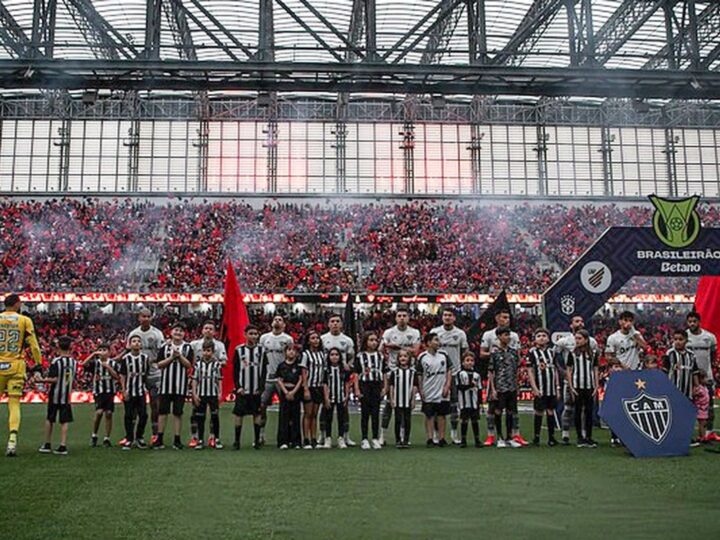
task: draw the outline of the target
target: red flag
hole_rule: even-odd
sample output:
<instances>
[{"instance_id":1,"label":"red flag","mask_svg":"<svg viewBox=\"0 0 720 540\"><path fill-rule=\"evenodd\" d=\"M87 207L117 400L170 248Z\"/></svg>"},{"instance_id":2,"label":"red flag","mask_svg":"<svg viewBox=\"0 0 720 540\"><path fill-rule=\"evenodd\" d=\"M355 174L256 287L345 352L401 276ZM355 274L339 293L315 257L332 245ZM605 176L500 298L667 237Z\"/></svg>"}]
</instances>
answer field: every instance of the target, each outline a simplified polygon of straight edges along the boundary
<instances>
[{"instance_id":1,"label":"red flag","mask_svg":"<svg viewBox=\"0 0 720 540\"><path fill-rule=\"evenodd\" d=\"M702 327L711 332L720 340L720 277L715 276L709 277L702 277L699 281L695 302L695 309L700 314L702 322Z\"/></svg>"},{"instance_id":2,"label":"red flag","mask_svg":"<svg viewBox=\"0 0 720 540\"><path fill-rule=\"evenodd\" d=\"M233 360L235 348L245 342L244 329L249 323L248 313L242 297L232 263L229 260L227 264L224 297L223 319L221 337L227 347L228 361L223 371L222 384L222 398L227 397L234 390L233 369Z\"/></svg>"}]
</instances>

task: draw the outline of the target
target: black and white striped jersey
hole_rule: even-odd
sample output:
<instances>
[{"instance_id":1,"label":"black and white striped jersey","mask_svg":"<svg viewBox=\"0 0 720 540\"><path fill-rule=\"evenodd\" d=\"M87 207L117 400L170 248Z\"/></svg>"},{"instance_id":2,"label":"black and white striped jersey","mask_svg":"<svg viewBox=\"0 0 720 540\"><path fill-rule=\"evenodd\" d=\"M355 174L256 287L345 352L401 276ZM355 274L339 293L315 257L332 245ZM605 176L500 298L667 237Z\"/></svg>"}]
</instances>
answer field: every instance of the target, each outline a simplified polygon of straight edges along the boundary
<instances>
[{"instance_id":1,"label":"black and white striped jersey","mask_svg":"<svg viewBox=\"0 0 720 540\"><path fill-rule=\"evenodd\" d=\"M327 364L326 359L326 354L323 350L318 351L304 350L299 364L303 369L307 371L307 384L309 388L315 388L322 387L325 375L325 369Z\"/></svg>"},{"instance_id":2,"label":"black and white striped jersey","mask_svg":"<svg viewBox=\"0 0 720 540\"><path fill-rule=\"evenodd\" d=\"M260 394L263 390L265 385L266 372L268 363L265 348L258 345L251 347L244 345L239 345L235 350L233 360L233 367L235 387L237 389L243 388L243 394L250 395Z\"/></svg>"},{"instance_id":3,"label":"black and white striped jersey","mask_svg":"<svg viewBox=\"0 0 720 540\"><path fill-rule=\"evenodd\" d=\"M575 389L586 389L593 390L597 387L597 382L595 378L594 368L598 365L598 357L596 353L592 352L588 354L584 352L578 352L574 351L568 354L567 361L567 368L572 367L572 384Z\"/></svg>"},{"instance_id":4,"label":"black and white striped jersey","mask_svg":"<svg viewBox=\"0 0 720 540\"><path fill-rule=\"evenodd\" d=\"M392 388L392 397L396 408L407 408L411 407L414 397L416 388L418 384L417 372L414 367L401 367L399 366L390 372L389 379L389 383Z\"/></svg>"},{"instance_id":5,"label":"black and white striped jersey","mask_svg":"<svg viewBox=\"0 0 720 540\"><path fill-rule=\"evenodd\" d=\"M115 394L118 390L116 380L111 374L109 370L103 365L99 359L95 358L84 365L85 369L90 368L92 372L93 388L94 395L105 394ZM120 369L119 363L114 360L110 359L106 364L116 372Z\"/></svg>"},{"instance_id":6,"label":"black and white striped jersey","mask_svg":"<svg viewBox=\"0 0 720 540\"><path fill-rule=\"evenodd\" d=\"M462 369L456 374L455 379L457 391L459 409L478 409L480 404L481 378L479 372Z\"/></svg>"},{"instance_id":7,"label":"black and white striped jersey","mask_svg":"<svg viewBox=\"0 0 720 540\"><path fill-rule=\"evenodd\" d=\"M559 382L558 376L558 371L555 364L555 354L553 348L549 347L542 349L533 346L528 353L527 362L528 367L532 370L536 385L542 397L551 397L556 396L556 389Z\"/></svg>"},{"instance_id":8,"label":"black and white striped jersey","mask_svg":"<svg viewBox=\"0 0 720 540\"><path fill-rule=\"evenodd\" d=\"M48 394L48 398L51 404L65 405L70 403L71 394L77 370L78 363L74 358L67 356L61 356L53 359L50 365L48 373L48 378L57 378L57 381L51 384Z\"/></svg>"},{"instance_id":9,"label":"black and white striped jersey","mask_svg":"<svg viewBox=\"0 0 720 540\"><path fill-rule=\"evenodd\" d=\"M675 386L687 397L692 400L693 378L698 372L698 368L695 354L687 349L683 351L677 351L674 347L667 351L665 358L665 364L668 370L668 376Z\"/></svg>"},{"instance_id":10,"label":"black and white striped jersey","mask_svg":"<svg viewBox=\"0 0 720 540\"><path fill-rule=\"evenodd\" d=\"M382 382L386 371L384 359L380 352L361 352L357 354L355 364L355 371L358 375L359 382Z\"/></svg>"},{"instance_id":11,"label":"black and white striped jersey","mask_svg":"<svg viewBox=\"0 0 720 540\"><path fill-rule=\"evenodd\" d=\"M199 361L194 365L193 378L195 382L197 395L201 398L210 397L218 397L220 392L220 383L222 379L222 374L223 362L214 359L208 362L203 360Z\"/></svg>"},{"instance_id":12,"label":"black and white striped jersey","mask_svg":"<svg viewBox=\"0 0 720 540\"><path fill-rule=\"evenodd\" d=\"M167 395L187 395L188 391L188 369L180 362L179 358L175 358L172 362L161 370L160 394ZM158 363L172 357L175 350L179 350L180 354L191 362L193 362L193 352L189 343L185 342L177 346L174 345L170 342L166 342L160 349L158 353Z\"/></svg>"},{"instance_id":13,"label":"black and white striped jersey","mask_svg":"<svg viewBox=\"0 0 720 540\"><path fill-rule=\"evenodd\" d=\"M141 353L136 356L131 353L127 353L122 357L120 365L119 372L125 379L125 387L129 398L144 397L146 392L146 379L149 373L149 359L146 354Z\"/></svg>"},{"instance_id":14,"label":"black and white striped jersey","mask_svg":"<svg viewBox=\"0 0 720 540\"><path fill-rule=\"evenodd\" d=\"M344 402L346 395L345 385L347 380L347 372L342 364L339 363L335 365L328 364L326 371L326 383L328 387L329 399L331 404Z\"/></svg>"}]
</instances>

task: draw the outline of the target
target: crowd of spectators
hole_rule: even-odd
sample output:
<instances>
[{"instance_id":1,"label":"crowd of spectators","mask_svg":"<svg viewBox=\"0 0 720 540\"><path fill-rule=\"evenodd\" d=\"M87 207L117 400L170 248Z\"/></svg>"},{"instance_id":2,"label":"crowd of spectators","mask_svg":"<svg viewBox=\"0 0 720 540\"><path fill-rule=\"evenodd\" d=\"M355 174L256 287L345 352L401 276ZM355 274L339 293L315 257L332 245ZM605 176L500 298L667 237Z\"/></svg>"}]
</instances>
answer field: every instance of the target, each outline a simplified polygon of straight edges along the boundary
<instances>
[{"instance_id":1,"label":"crowd of spectators","mask_svg":"<svg viewBox=\"0 0 720 540\"><path fill-rule=\"evenodd\" d=\"M150 257L159 248L152 234L164 216L148 203L125 200L102 202L90 199L68 199L40 202L9 199L0 203L0 289L21 291L133 290L137 279L137 262Z\"/></svg>"},{"instance_id":2,"label":"crowd of spectators","mask_svg":"<svg viewBox=\"0 0 720 540\"><path fill-rule=\"evenodd\" d=\"M541 293L608 227L614 225L649 225L652 212L648 206L619 206L608 204L567 205L555 204L480 205L421 202L398 204L269 204L256 208L240 202L176 201L169 205L127 200L58 199L43 202L8 200L0 204L0 289L23 291L96 291L221 292L227 259L234 262L244 292L340 292L350 290L374 292L467 292L494 293L502 289L518 293ZM693 279L658 280L634 279L627 293L694 293ZM704 226L720 224L718 207L701 208Z\"/></svg>"}]
</instances>

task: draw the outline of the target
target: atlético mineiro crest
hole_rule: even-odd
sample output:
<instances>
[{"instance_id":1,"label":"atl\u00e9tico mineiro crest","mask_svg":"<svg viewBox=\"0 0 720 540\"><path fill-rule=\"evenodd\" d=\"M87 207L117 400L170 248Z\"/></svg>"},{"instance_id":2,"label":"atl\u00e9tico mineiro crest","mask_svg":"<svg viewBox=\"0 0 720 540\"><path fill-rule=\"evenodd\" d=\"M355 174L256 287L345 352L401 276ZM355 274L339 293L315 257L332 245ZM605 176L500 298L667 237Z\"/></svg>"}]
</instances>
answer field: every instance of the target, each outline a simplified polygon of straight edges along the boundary
<instances>
[{"instance_id":1,"label":"atl\u00e9tico mineiro crest","mask_svg":"<svg viewBox=\"0 0 720 540\"><path fill-rule=\"evenodd\" d=\"M672 411L668 397L666 396L655 397L644 392L631 399L623 399L623 408L632 425L648 439L657 445L661 444L669 432L672 422Z\"/></svg>"}]
</instances>

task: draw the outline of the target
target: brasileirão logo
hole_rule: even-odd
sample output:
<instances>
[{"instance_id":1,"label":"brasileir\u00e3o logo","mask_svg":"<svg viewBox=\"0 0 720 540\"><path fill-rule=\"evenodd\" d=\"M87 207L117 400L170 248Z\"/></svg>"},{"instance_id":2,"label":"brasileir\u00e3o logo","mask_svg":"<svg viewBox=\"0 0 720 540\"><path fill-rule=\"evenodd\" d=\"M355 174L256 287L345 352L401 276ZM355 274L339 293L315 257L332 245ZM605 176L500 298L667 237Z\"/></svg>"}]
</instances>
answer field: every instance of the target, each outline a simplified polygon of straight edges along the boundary
<instances>
[{"instance_id":1,"label":"brasileir\u00e3o logo","mask_svg":"<svg viewBox=\"0 0 720 540\"><path fill-rule=\"evenodd\" d=\"M655 211L653 215L653 227L656 234L663 243L672 248L683 248L688 246L696 240L701 228L700 218L695 207L701 197L695 196L680 200L672 200L650 195L649 198L655 207Z\"/></svg>"}]
</instances>

